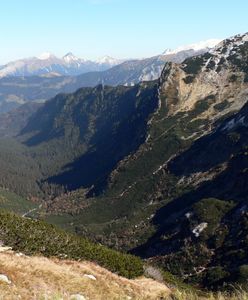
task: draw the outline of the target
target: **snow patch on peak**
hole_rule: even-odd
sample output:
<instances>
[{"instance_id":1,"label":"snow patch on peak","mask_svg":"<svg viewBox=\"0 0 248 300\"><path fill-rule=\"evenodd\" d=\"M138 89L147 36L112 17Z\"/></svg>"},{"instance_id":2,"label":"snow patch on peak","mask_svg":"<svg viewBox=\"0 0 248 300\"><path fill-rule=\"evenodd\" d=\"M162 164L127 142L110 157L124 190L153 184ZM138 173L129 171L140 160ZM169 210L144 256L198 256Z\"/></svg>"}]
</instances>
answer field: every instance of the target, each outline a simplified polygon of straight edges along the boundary
<instances>
[{"instance_id":1,"label":"snow patch on peak","mask_svg":"<svg viewBox=\"0 0 248 300\"><path fill-rule=\"evenodd\" d=\"M79 58L75 56L72 52L68 52L67 54L63 56L63 60L68 63L75 61L81 60Z\"/></svg>"},{"instance_id":2,"label":"snow patch on peak","mask_svg":"<svg viewBox=\"0 0 248 300\"><path fill-rule=\"evenodd\" d=\"M209 40L201 41L198 43L191 44L187 45L181 46L173 50L169 49L166 49L163 53L163 55L167 55L176 54L182 51L191 50L198 51L204 49L210 49L214 47L222 41L219 39L207 39Z\"/></svg>"},{"instance_id":3,"label":"snow patch on peak","mask_svg":"<svg viewBox=\"0 0 248 300\"><path fill-rule=\"evenodd\" d=\"M243 36L243 41L248 41L248 33L245 33Z\"/></svg>"},{"instance_id":4,"label":"snow patch on peak","mask_svg":"<svg viewBox=\"0 0 248 300\"><path fill-rule=\"evenodd\" d=\"M104 56L96 60L95 62L99 64L103 64L116 65L120 63L120 60L114 58L107 55Z\"/></svg>"},{"instance_id":5,"label":"snow patch on peak","mask_svg":"<svg viewBox=\"0 0 248 300\"><path fill-rule=\"evenodd\" d=\"M233 42L238 41L244 41L242 42L248 41L248 32L243 34L238 34L232 37L231 37L228 39L226 40L232 40Z\"/></svg>"},{"instance_id":6,"label":"snow patch on peak","mask_svg":"<svg viewBox=\"0 0 248 300\"><path fill-rule=\"evenodd\" d=\"M38 59L42 60L46 60L55 56L49 52L45 52L43 53L37 57Z\"/></svg>"},{"instance_id":7,"label":"snow patch on peak","mask_svg":"<svg viewBox=\"0 0 248 300\"><path fill-rule=\"evenodd\" d=\"M244 33L246 34L239 34L232 37L226 39L222 41L209 51L209 52L217 57L224 57L226 58L231 55L236 53L238 51L238 47L242 45L246 42L248 41L248 33Z\"/></svg>"}]
</instances>

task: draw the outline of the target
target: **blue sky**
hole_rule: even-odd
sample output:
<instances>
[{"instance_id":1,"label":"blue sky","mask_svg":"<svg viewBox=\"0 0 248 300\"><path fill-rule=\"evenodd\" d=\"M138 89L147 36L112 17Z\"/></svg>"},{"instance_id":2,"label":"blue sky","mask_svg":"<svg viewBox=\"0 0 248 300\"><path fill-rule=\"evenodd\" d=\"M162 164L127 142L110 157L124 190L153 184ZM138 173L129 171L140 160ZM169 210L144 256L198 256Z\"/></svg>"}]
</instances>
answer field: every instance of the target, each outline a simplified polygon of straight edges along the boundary
<instances>
[{"instance_id":1,"label":"blue sky","mask_svg":"<svg viewBox=\"0 0 248 300\"><path fill-rule=\"evenodd\" d=\"M181 45L188 44L211 38L224 38L239 33L248 32L248 0L242 0L145 0L7 0L0 1L0 26L1 38L0 63L19 58L39 55L40 53L48 51L60 56L70 51L81 57L93 59L106 54L115 57L124 58L147 57L163 52L167 48L174 48Z\"/></svg>"}]
</instances>

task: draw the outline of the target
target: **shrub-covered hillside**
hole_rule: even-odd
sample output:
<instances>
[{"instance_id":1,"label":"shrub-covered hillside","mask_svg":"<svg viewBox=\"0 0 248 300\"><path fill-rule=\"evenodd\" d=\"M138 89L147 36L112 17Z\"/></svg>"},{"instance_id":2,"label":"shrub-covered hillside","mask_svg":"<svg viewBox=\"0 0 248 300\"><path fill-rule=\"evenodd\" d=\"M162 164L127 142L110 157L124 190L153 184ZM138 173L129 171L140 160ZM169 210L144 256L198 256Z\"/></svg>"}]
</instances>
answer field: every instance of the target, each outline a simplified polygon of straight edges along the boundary
<instances>
[{"instance_id":1,"label":"shrub-covered hillside","mask_svg":"<svg viewBox=\"0 0 248 300\"><path fill-rule=\"evenodd\" d=\"M134 256L111 250L99 244L94 244L85 239L69 234L53 226L41 221L24 218L15 215L11 213L0 211L0 240L5 244L11 247L15 250L20 251L26 254L41 254L50 257L52 256L72 259L77 260L84 260L93 261L117 274L130 278L136 277L142 275L143 271L143 265L141 260Z\"/></svg>"}]
</instances>

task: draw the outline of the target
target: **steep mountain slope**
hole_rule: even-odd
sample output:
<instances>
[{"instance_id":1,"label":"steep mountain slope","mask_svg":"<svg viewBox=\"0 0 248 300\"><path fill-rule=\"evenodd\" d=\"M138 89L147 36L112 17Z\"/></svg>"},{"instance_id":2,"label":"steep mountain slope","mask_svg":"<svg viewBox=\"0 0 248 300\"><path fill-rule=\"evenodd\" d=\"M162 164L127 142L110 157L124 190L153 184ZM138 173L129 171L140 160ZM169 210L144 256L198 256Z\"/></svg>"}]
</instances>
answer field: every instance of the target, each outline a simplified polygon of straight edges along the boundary
<instances>
[{"instance_id":1,"label":"steep mountain slope","mask_svg":"<svg viewBox=\"0 0 248 300\"><path fill-rule=\"evenodd\" d=\"M247 280L242 271L248 263L247 250L247 179L248 162L247 158L248 140L247 132L248 108L247 103L240 112L220 124L214 132L199 139L187 150L172 160L168 166L169 171L178 177L177 187L185 185L192 190L184 193L179 197L159 210L153 219L154 224L159 227L158 231L139 252L143 252L146 257L155 257L168 269L188 279L202 280L206 285L214 287L228 281ZM175 262L180 257L180 265Z\"/></svg>"},{"instance_id":2,"label":"steep mountain slope","mask_svg":"<svg viewBox=\"0 0 248 300\"><path fill-rule=\"evenodd\" d=\"M247 62L247 34L226 41L215 49L212 53L186 60L183 64L167 64L160 79L159 98L159 107L150 119L146 142L139 149L135 154L129 156L123 160L109 178L109 187L100 203L93 201L90 208L83 211L78 220L85 218L85 223L90 219L90 215L94 212L94 217L99 218L98 222L106 223L118 215L117 227L120 226L120 233L123 237L123 243L137 243L137 236L142 235L142 231L146 235L147 226L149 227L151 216L156 209L164 203L173 199L176 195L181 193L181 187L175 186L177 178L166 171L167 162L173 157L191 145L195 139L210 132L216 121L239 110L247 100L247 87L245 66ZM134 237L133 241L124 235L122 226L131 226L131 233ZM228 51L227 44L236 51L235 57L240 57L237 61L233 59L232 53L227 56ZM108 207L108 215L104 216L99 212L103 210L102 206ZM99 226L104 233L105 228L109 233L109 227ZM133 219L130 225L126 217ZM223 56L224 61L214 63L219 60ZM110 226L116 226L113 222Z\"/></svg>"},{"instance_id":3,"label":"steep mountain slope","mask_svg":"<svg viewBox=\"0 0 248 300\"><path fill-rule=\"evenodd\" d=\"M24 104L17 108L5 113L1 115L0 120L0 136L3 137L9 136L13 136L17 135L20 131L20 129L25 127L28 120L42 105L41 103L31 102L27 102L29 103Z\"/></svg>"},{"instance_id":4,"label":"steep mountain slope","mask_svg":"<svg viewBox=\"0 0 248 300\"><path fill-rule=\"evenodd\" d=\"M41 76L43 77L26 76L8 77L0 78L0 113L8 111L25 103L30 101L43 102L59 93L71 93L82 87L93 87L99 84L104 84L113 86L122 85L134 85L141 81L145 81L158 79L160 75L165 63L169 61L176 62L182 62L185 58L204 53L210 49L208 48L201 48L194 50L186 47L184 50L176 50L172 53L165 54L145 59L127 61L108 70L101 72L92 72L80 75L81 76ZM101 61L103 63L107 60L105 59ZM50 72L49 68L46 72Z\"/></svg>"},{"instance_id":5,"label":"steep mountain slope","mask_svg":"<svg viewBox=\"0 0 248 300\"><path fill-rule=\"evenodd\" d=\"M248 262L246 245L247 241L246 222L247 190L246 186L247 178L247 104L235 115L223 121L219 120L244 105L248 101L247 88L248 34L225 41L209 54L190 61L185 61L182 67L172 65L169 71L165 69L166 81L162 88L162 95L167 96L167 107L169 115L174 116L179 114L183 117L188 116L198 107L198 114L193 116L189 122L194 123L194 132L181 133L181 138L188 140L200 133L198 129L203 129L203 137L195 141L189 149L162 165L159 171L176 177L175 185L180 193L156 213L153 219L153 223L158 229L155 235L142 247L137 249L135 253L140 253L175 273L179 274L187 280L195 280L212 287L215 287L229 281L246 280L243 270ZM208 135L205 134L210 130L212 126L214 131ZM187 81L185 74L192 77ZM163 192L162 185L158 191Z\"/></svg>"},{"instance_id":6,"label":"steep mountain slope","mask_svg":"<svg viewBox=\"0 0 248 300\"><path fill-rule=\"evenodd\" d=\"M17 138L4 137L1 141L1 150L0 163L2 171L0 177L1 186L24 196L39 196L43 193L50 196L60 194L65 190L74 190L79 187L88 189L94 184L96 194L104 188L108 175L120 160L131 152L136 151L140 144L144 142L148 118L157 106L157 82L150 82L131 87L120 86L115 88L101 85L94 88L83 88L72 94L60 94L41 107L28 121L20 116L16 119L15 126L26 124ZM12 119L10 113L1 117L1 124L6 124L6 119ZM13 126L5 129L12 129L12 134L18 132Z\"/></svg>"}]
</instances>

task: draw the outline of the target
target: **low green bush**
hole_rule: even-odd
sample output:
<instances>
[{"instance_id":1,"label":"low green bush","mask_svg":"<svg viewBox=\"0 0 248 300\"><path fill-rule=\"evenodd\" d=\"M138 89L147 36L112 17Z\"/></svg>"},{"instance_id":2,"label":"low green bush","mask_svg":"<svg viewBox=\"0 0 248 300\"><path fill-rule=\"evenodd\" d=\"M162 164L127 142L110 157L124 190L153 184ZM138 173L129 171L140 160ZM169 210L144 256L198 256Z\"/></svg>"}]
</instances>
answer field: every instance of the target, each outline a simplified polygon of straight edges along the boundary
<instances>
[{"instance_id":1,"label":"low green bush","mask_svg":"<svg viewBox=\"0 0 248 300\"><path fill-rule=\"evenodd\" d=\"M0 239L7 245L13 248L13 250L20 251L28 255L39 254L49 257L58 257L79 260L86 260L93 261L115 273L128 278L133 278L143 274L143 263L139 258L131 255L118 252L101 245L92 243L86 239L72 235L61 230L50 224L48 224L42 221L19 217L12 213L0 211Z\"/></svg>"},{"instance_id":2,"label":"low green bush","mask_svg":"<svg viewBox=\"0 0 248 300\"><path fill-rule=\"evenodd\" d=\"M224 267L218 266L213 268L212 268L207 271L206 277L206 281L208 285L209 286L213 287L218 285L218 284L224 280L231 275L223 268Z\"/></svg>"},{"instance_id":3,"label":"low green bush","mask_svg":"<svg viewBox=\"0 0 248 300\"><path fill-rule=\"evenodd\" d=\"M248 282L248 265L241 265L239 268L239 272L238 281L243 284L245 283L246 285Z\"/></svg>"}]
</instances>

